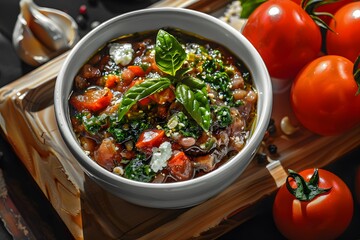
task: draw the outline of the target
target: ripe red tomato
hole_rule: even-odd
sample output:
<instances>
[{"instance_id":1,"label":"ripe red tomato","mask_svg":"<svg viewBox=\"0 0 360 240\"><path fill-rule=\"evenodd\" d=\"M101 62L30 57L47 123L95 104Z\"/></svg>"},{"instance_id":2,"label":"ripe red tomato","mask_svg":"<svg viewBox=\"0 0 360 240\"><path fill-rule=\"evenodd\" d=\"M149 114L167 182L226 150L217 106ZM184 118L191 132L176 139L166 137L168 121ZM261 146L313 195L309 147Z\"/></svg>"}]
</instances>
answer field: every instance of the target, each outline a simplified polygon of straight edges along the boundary
<instances>
[{"instance_id":1,"label":"ripe red tomato","mask_svg":"<svg viewBox=\"0 0 360 240\"><path fill-rule=\"evenodd\" d=\"M315 9L315 12L324 12L329 13L334 15L340 8L349 3L353 2L353 0L340 0L332 2L322 5ZM329 16L320 16L320 17L325 23L329 24L332 18ZM291 0L294 2L298 3L299 5L301 4L301 0Z\"/></svg>"},{"instance_id":2,"label":"ripe red tomato","mask_svg":"<svg viewBox=\"0 0 360 240\"><path fill-rule=\"evenodd\" d=\"M293 82L291 90L290 97L292 108L297 118L303 126L313 132L323 136L336 135L340 134L354 127L360 123L360 94L356 95L358 88L357 84L354 78L353 72L354 64L349 60L341 56L327 55L315 60L308 64L299 74Z\"/></svg>"},{"instance_id":3,"label":"ripe red tomato","mask_svg":"<svg viewBox=\"0 0 360 240\"><path fill-rule=\"evenodd\" d=\"M335 32L327 31L326 40L326 45L327 53L330 54L343 56L349 59L350 61L355 62L356 58L360 55L360 2L354 2L344 6L337 11L334 16L329 25Z\"/></svg>"},{"instance_id":4,"label":"ripe red tomato","mask_svg":"<svg viewBox=\"0 0 360 240\"><path fill-rule=\"evenodd\" d=\"M273 206L273 217L276 225L280 232L288 239L305 239L309 240L314 239L334 239L344 232L352 220L353 212L353 200L351 192L345 183L336 175L328 171L321 169L318 170L318 174L312 169L307 169L297 174L290 174L287 180L291 189L296 190L299 197L304 197L312 195L310 194L301 194L299 186L304 186L300 181L300 176L309 184L322 189L329 189L329 190L319 194L310 200L300 200L290 193L286 183L279 189L276 195ZM311 193L317 192L313 188ZM303 192L308 191L304 188Z\"/></svg>"},{"instance_id":5,"label":"ripe red tomato","mask_svg":"<svg viewBox=\"0 0 360 240\"><path fill-rule=\"evenodd\" d=\"M261 5L250 15L242 33L254 46L258 51L263 59L270 73L271 77L282 79L293 79L302 67L317 57L321 50L322 39L319 28L309 15L297 4L288 0L269 0Z\"/></svg>"}]
</instances>

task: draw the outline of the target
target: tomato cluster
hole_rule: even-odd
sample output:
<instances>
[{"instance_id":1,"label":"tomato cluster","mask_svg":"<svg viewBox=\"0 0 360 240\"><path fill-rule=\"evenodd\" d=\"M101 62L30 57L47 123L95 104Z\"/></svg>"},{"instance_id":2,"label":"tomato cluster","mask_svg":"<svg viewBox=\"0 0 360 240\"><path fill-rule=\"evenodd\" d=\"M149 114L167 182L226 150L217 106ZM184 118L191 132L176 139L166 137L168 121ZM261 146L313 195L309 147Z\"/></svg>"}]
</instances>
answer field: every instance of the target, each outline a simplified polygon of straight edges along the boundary
<instances>
[{"instance_id":1,"label":"tomato cluster","mask_svg":"<svg viewBox=\"0 0 360 240\"><path fill-rule=\"evenodd\" d=\"M267 67L271 77L287 83L291 84L290 100L295 114L299 121L304 127L317 134L325 136L340 134L360 124L360 96L359 92L360 80L360 61L355 61L360 55L360 2L349 0L332 1L328 0L319 1L315 0L269 0L262 4L253 11L243 29L243 35L251 42L261 55ZM329 13L323 15L322 11Z\"/></svg>"},{"instance_id":2,"label":"tomato cluster","mask_svg":"<svg viewBox=\"0 0 360 240\"><path fill-rule=\"evenodd\" d=\"M360 119L360 1L346 0L268 0L263 3L251 13L243 29L242 33L253 45L258 51L265 63L272 78L277 80L275 84L281 81L290 87L290 98L292 109L300 123L309 130L322 136L339 135L359 125ZM353 198L348 186L338 177L332 173L322 169L318 170L307 169L298 173L289 170L289 175L285 183L279 190L276 195L273 206L273 215L275 223L280 232L288 239L335 239L345 231L352 219L353 213ZM356 181L356 195L360 200L360 167Z\"/></svg>"}]
</instances>

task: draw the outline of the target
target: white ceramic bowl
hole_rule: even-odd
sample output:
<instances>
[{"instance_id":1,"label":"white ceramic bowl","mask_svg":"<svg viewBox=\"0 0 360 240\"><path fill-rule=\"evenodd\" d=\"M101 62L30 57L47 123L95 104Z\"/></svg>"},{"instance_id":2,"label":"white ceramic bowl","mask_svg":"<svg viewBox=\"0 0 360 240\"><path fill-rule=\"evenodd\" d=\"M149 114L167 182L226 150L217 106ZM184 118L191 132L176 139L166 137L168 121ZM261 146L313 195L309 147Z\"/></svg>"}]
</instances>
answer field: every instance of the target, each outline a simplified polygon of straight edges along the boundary
<instances>
[{"instance_id":1,"label":"white ceramic bowl","mask_svg":"<svg viewBox=\"0 0 360 240\"><path fill-rule=\"evenodd\" d=\"M177 8L161 8L157 9L146 9L123 14L107 21L99 26L81 39L71 51L63 65L56 82L54 102L56 117L59 129L65 142L85 172L98 184L112 193L130 202L143 206L159 208L183 208L198 204L221 192L240 176L254 156L262 140L271 116L272 104L272 88L270 78L264 63L257 51L239 32L230 26L214 17L200 12ZM71 127L69 112L68 99L72 89L74 77L83 64L87 61L92 54L110 40L126 34L151 30L157 30L166 27L180 28L185 31L195 33L208 39L219 43L227 47L247 65L253 77L255 86L258 92L258 101L257 106L258 116L255 129L245 148L229 161L217 169L203 176L188 181L172 183L146 183L130 180L116 175L104 169L84 153L77 141Z\"/></svg>"}]
</instances>

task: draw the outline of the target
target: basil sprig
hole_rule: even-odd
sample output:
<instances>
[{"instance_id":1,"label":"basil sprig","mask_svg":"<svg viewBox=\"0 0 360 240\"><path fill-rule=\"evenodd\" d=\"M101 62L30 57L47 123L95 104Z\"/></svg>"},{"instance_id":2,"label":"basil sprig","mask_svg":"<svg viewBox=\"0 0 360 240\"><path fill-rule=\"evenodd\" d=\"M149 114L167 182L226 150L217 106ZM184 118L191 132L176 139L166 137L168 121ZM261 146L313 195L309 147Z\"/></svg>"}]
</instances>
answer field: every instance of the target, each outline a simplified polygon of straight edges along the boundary
<instances>
[{"instance_id":1,"label":"basil sprig","mask_svg":"<svg viewBox=\"0 0 360 240\"><path fill-rule=\"evenodd\" d=\"M168 76L155 79L148 79L141 83L130 88L124 95L118 111L118 121L120 121L129 109L138 101L150 95L163 90L172 84L176 87L175 92L176 99L181 103L190 115L205 131L209 130L211 124L210 107L207 96L206 84L201 80L194 77L184 75L191 69L185 68L181 68L187 56L185 51L181 45L174 36L163 30L159 30L156 40L155 51L155 61L160 70L169 75Z\"/></svg>"},{"instance_id":2,"label":"basil sprig","mask_svg":"<svg viewBox=\"0 0 360 240\"><path fill-rule=\"evenodd\" d=\"M163 30L159 30L156 38L155 55L156 63L160 70L172 76L175 76L177 70L179 70L183 64L186 58L186 53L185 51L175 37Z\"/></svg>"},{"instance_id":3,"label":"basil sprig","mask_svg":"<svg viewBox=\"0 0 360 240\"><path fill-rule=\"evenodd\" d=\"M148 79L141 83L130 88L124 95L120 106L118 112L118 121L120 121L123 117L134 104L138 101L144 98L153 94L161 91L169 87L171 83L169 79L167 78L159 78L157 79Z\"/></svg>"},{"instance_id":4,"label":"basil sprig","mask_svg":"<svg viewBox=\"0 0 360 240\"><path fill-rule=\"evenodd\" d=\"M156 41L155 52L155 60L158 67L164 72L171 75L172 83L176 85L175 95L177 100L184 106L186 110L191 116L205 131L209 130L211 121L210 110L210 106L207 97L207 92L205 83L201 80L190 76L184 76L190 69L180 69L182 66L186 58L186 53L185 51L175 37L163 30L159 30Z\"/></svg>"}]
</instances>

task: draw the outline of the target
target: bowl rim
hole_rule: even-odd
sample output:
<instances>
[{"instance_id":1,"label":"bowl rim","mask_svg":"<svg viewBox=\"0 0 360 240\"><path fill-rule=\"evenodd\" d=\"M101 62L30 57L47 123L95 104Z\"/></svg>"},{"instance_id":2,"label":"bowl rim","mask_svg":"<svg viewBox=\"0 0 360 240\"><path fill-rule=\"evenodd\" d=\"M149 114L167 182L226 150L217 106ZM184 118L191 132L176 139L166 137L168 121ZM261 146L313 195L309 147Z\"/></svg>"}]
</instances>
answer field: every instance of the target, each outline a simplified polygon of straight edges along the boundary
<instances>
[{"instance_id":1,"label":"bowl rim","mask_svg":"<svg viewBox=\"0 0 360 240\"><path fill-rule=\"evenodd\" d=\"M272 88L269 74L265 65L260 55L248 40L237 30L228 24L213 16L195 10L171 7L164 7L160 8L152 8L136 10L119 15L104 22L84 36L71 50L64 62L56 79L54 97L54 105L57 124L62 137L70 151L74 156L85 172L96 178L106 182L111 185L116 185L115 183L119 182L139 188L163 189L171 189L180 187L184 187L196 184L201 184L215 177L220 177L227 168L232 168L236 163L235 158L239 158L246 153L254 156L263 138L265 130L270 119L272 107ZM131 180L115 174L105 169L85 154L76 140L72 131L65 113L68 108L62 100L64 97L62 94L64 90L61 81L57 79L63 79L66 74L66 69L72 58L76 55L82 44L91 40L102 28L115 23L123 19L134 17L138 15L147 14L161 13L164 12L172 12L175 14L181 14L190 15L201 20L209 21L222 27L232 35L236 36L246 47L250 54L258 59L257 64L263 69L260 72L264 82L264 88L267 92L260 92L257 88L258 99L263 98L263 114L257 114L256 126L251 136L247 141L245 147L238 153L218 168L199 177L185 181L168 183L150 183ZM106 43L102 43L98 46L100 47ZM69 99L67 95L65 99ZM251 159L246 163L250 163ZM257 104L259 105L259 99Z\"/></svg>"}]
</instances>

